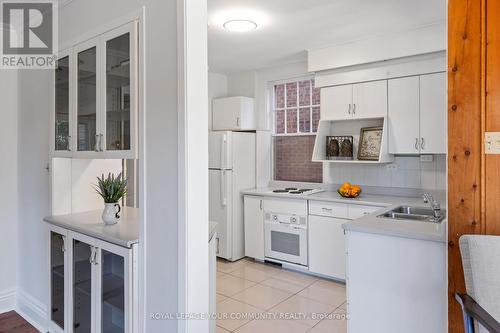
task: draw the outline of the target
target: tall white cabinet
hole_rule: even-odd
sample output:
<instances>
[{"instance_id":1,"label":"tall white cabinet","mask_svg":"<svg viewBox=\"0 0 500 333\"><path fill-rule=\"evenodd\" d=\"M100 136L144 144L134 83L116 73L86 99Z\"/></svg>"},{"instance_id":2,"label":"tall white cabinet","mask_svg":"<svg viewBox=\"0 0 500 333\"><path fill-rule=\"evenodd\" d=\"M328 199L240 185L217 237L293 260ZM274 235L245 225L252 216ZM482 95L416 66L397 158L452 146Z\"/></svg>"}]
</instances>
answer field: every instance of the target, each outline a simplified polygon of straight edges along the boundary
<instances>
[{"instance_id":1,"label":"tall white cabinet","mask_svg":"<svg viewBox=\"0 0 500 333\"><path fill-rule=\"evenodd\" d=\"M104 158L137 158L138 71L138 24L134 21L78 44L59 53L58 66L54 74L54 95L52 127L51 153L53 157Z\"/></svg>"},{"instance_id":2,"label":"tall white cabinet","mask_svg":"<svg viewBox=\"0 0 500 333\"><path fill-rule=\"evenodd\" d=\"M446 141L446 130L447 126L446 117L446 73L429 74L388 80L388 108L389 130L389 152L393 154L443 154L447 152Z\"/></svg>"}]
</instances>

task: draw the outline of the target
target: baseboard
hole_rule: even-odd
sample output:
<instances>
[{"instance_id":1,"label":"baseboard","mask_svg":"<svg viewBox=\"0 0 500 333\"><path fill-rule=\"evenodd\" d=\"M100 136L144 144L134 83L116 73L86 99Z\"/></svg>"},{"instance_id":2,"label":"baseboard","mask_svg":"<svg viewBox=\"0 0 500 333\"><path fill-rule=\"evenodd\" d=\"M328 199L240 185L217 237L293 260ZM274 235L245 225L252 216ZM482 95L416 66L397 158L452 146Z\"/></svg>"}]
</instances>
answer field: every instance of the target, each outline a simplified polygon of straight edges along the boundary
<instances>
[{"instance_id":1,"label":"baseboard","mask_svg":"<svg viewBox=\"0 0 500 333\"><path fill-rule=\"evenodd\" d=\"M41 332L48 332L47 317L47 309L45 305L27 293L21 290L17 290L17 300L15 309L21 316L38 330Z\"/></svg>"},{"instance_id":2,"label":"baseboard","mask_svg":"<svg viewBox=\"0 0 500 333\"><path fill-rule=\"evenodd\" d=\"M0 313L11 311L15 309L16 301L16 290L14 289L9 289L1 291L0 292Z\"/></svg>"}]
</instances>

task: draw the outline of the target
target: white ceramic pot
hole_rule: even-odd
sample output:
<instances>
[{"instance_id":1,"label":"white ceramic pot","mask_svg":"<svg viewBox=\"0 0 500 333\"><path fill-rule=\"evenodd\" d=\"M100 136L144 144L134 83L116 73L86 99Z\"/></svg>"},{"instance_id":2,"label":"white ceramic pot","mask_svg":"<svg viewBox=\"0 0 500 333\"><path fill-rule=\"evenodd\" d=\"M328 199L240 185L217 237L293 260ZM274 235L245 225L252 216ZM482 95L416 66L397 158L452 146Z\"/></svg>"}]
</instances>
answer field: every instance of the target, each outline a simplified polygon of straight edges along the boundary
<instances>
[{"instance_id":1,"label":"white ceramic pot","mask_svg":"<svg viewBox=\"0 0 500 333\"><path fill-rule=\"evenodd\" d=\"M116 224L119 221L121 208L119 204L117 203L105 203L105 207L103 212L102 215L102 219L105 224L108 225Z\"/></svg>"}]
</instances>

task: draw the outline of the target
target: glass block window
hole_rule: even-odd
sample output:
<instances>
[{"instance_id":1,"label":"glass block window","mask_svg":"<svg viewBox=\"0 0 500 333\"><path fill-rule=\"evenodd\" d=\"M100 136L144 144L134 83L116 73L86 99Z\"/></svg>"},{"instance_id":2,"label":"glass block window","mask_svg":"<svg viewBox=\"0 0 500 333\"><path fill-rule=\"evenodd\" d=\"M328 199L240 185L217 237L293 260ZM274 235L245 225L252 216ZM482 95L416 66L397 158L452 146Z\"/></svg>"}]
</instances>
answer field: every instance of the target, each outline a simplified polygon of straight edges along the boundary
<instances>
[{"instance_id":1,"label":"glass block window","mask_svg":"<svg viewBox=\"0 0 500 333\"><path fill-rule=\"evenodd\" d=\"M316 88L314 79L302 79L292 81L276 83L274 86L273 106L274 112L274 133L278 135L292 134L291 135L316 133L320 116L320 88Z\"/></svg>"}]
</instances>

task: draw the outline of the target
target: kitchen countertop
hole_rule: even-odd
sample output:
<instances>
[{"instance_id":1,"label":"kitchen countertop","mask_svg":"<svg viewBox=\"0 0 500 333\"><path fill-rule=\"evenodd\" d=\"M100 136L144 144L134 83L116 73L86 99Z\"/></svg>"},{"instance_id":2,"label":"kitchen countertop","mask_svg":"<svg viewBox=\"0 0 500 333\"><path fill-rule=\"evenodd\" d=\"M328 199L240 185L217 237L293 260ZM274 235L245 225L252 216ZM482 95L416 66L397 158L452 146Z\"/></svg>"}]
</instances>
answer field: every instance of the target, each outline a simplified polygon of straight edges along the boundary
<instances>
[{"instance_id":1,"label":"kitchen countertop","mask_svg":"<svg viewBox=\"0 0 500 333\"><path fill-rule=\"evenodd\" d=\"M102 210L95 210L86 212L63 215L59 215L47 216L42 220L53 225L99 239L121 246L129 248L134 244L139 242L139 237L138 208L122 207L121 218L119 222L113 225L105 225L102 221Z\"/></svg>"},{"instance_id":2,"label":"kitchen countertop","mask_svg":"<svg viewBox=\"0 0 500 333\"><path fill-rule=\"evenodd\" d=\"M407 205L423 207L428 207L421 197L412 197L370 194L366 194L362 193L358 198L350 199L341 197L336 191L328 191L295 197L289 194L272 193L272 188L259 188L242 191L242 194L249 195L295 199L318 201L336 202L340 203L377 206L382 207L375 212L357 219L344 223L343 228L348 231L362 232L416 239L439 242L446 242L446 218L440 223L423 222L407 220L397 220L386 218L378 218L377 216L401 205ZM441 200L442 206L444 206L444 200Z\"/></svg>"}]
</instances>

